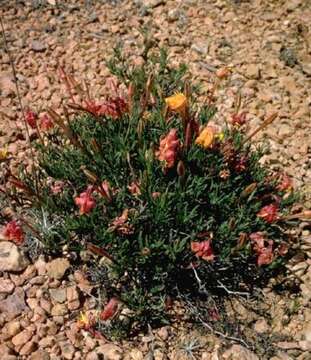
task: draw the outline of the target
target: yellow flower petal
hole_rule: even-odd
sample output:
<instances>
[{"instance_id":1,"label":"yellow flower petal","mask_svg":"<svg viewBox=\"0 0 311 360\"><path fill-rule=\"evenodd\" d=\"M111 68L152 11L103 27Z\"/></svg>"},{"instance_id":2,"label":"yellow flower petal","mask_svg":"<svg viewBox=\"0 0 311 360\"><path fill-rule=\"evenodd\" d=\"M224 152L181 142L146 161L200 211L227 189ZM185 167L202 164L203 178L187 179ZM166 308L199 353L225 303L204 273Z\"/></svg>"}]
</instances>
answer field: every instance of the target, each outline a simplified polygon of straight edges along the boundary
<instances>
[{"instance_id":1,"label":"yellow flower petal","mask_svg":"<svg viewBox=\"0 0 311 360\"><path fill-rule=\"evenodd\" d=\"M89 319L86 313L81 312L78 319L77 323L78 327L84 328L85 327L89 325L90 323Z\"/></svg>"},{"instance_id":2,"label":"yellow flower petal","mask_svg":"<svg viewBox=\"0 0 311 360\"><path fill-rule=\"evenodd\" d=\"M0 161L3 160L5 160L8 156L8 146L6 145L5 147L0 149Z\"/></svg>"},{"instance_id":3,"label":"yellow flower petal","mask_svg":"<svg viewBox=\"0 0 311 360\"><path fill-rule=\"evenodd\" d=\"M224 139L224 134L225 133L221 132L219 133L214 137L217 137L218 140L221 141Z\"/></svg>"},{"instance_id":4,"label":"yellow flower petal","mask_svg":"<svg viewBox=\"0 0 311 360\"><path fill-rule=\"evenodd\" d=\"M209 126L206 126L201 132L195 141L196 144L201 146L204 148L209 148L213 144L215 136L215 132L213 128Z\"/></svg>"},{"instance_id":5,"label":"yellow flower petal","mask_svg":"<svg viewBox=\"0 0 311 360\"><path fill-rule=\"evenodd\" d=\"M186 109L187 103L187 99L185 95L181 93L178 93L165 99L165 101L169 109L169 110L178 112L178 113L182 112Z\"/></svg>"}]
</instances>

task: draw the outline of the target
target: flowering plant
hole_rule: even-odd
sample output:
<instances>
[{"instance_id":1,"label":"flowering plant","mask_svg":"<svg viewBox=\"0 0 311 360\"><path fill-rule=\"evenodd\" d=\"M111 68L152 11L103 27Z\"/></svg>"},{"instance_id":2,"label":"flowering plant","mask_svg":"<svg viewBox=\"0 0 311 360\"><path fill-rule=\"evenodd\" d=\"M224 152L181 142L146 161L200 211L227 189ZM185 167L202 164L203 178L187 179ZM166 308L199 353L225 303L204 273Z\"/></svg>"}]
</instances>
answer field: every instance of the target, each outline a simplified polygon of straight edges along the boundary
<instances>
[{"instance_id":1,"label":"flowering plant","mask_svg":"<svg viewBox=\"0 0 311 360\"><path fill-rule=\"evenodd\" d=\"M251 290L255 282L266 279L276 265L280 265L291 252L285 230L288 225L286 219L294 199L291 183L287 177L272 182L270 171L259 164L262 150L251 145L251 137L245 134L246 114L242 113L232 116L232 121L220 126L210 120L216 110L212 102L194 111L198 93L184 81L185 66L173 70L168 64L166 54L162 51L159 57L153 56L137 70L126 64L124 59L110 63L111 72L119 77L121 83L114 82L113 90L115 94L100 100L93 99L87 91L80 103L75 97L75 82L62 71L62 77L70 91L71 102L62 114L50 108L41 120L41 126L37 125L38 116L32 111L27 112L27 122L34 130L51 130L41 134L37 147L39 164L35 179L32 173L24 173L19 181L8 174L13 191L18 190L21 197L32 201L32 207L42 209L53 224L53 231L43 233L35 218L28 228L33 237L41 241L48 236L50 240L45 243L45 251L61 252L64 246L70 252L90 251L105 258L101 263L108 275L105 284L111 293L110 300L101 314L101 320L117 321L119 307L126 304L133 312L132 324L158 322L167 317L167 301L181 293L197 295L198 278L202 279L206 288L219 291L219 282L233 290L243 287ZM21 244L25 239L19 224L13 221L4 226L4 234L8 240ZM74 115L69 115L69 106L74 110ZM31 221L31 213L26 220Z\"/></svg>"}]
</instances>

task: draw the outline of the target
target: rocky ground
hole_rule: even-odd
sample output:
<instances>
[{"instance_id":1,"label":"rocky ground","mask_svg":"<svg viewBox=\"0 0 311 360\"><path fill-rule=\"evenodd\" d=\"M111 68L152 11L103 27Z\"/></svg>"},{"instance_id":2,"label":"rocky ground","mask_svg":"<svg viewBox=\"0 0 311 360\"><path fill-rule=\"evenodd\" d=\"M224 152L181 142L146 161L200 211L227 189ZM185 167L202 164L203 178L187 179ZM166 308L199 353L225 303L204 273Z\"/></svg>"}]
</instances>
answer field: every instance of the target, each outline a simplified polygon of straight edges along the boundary
<instances>
[{"instance_id":1,"label":"rocky ground","mask_svg":"<svg viewBox=\"0 0 311 360\"><path fill-rule=\"evenodd\" d=\"M194 77L199 78L208 89L211 85L211 74L219 68L229 66L233 73L217 94L220 117L233 111L233 105L236 94L241 93L244 108L249 114L250 128L256 127L269 113L278 112L278 119L262 134L271 145L271 152L263 158L274 167L286 169L306 196L304 207L311 209L311 124L310 120L311 90L311 2L303 0L272 1L268 0L133 0L71 1L51 0L11 1L0 4L8 45L14 58L23 104L41 112L47 105L59 110L67 97L65 88L60 82L57 70L60 63L90 84L92 93L97 99L105 93L104 85L109 72L104 64L116 43L121 41L134 63L141 62L141 26L148 26L158 44L168 46L173 62L186 61ZM271 359L276 360L295 359L304 360L311 359L311 245L310 224L303 223L298 230L303 250L291 266L290 275L300 280L300 293L285 296L273 293L267 288L264 292L264 303L269 314L268 318L243 309L243 304L236 305L236 310L247 326L253 329L262 340L267 334L279 334L272 339L276 349L275 355L256 355L256 349L249 350L243 345L233 345L222 339L189 329L185 330L167 327L139 336L134 341L114 344L102 339L95 339L87 332L78 330L76 319L81 309L90 311L97 306L91 294L92 287L79 270L73 269L65 258L53 260L41 258L31 265L14 245L0 242L0 347L0 358L4 360L23 359L101 359L182 359ZM1 38L0 113L0 148L7 144L13 169L28 153L15 86L8 55L4 50L4 42Z\"/></svg>"}]
</instances>

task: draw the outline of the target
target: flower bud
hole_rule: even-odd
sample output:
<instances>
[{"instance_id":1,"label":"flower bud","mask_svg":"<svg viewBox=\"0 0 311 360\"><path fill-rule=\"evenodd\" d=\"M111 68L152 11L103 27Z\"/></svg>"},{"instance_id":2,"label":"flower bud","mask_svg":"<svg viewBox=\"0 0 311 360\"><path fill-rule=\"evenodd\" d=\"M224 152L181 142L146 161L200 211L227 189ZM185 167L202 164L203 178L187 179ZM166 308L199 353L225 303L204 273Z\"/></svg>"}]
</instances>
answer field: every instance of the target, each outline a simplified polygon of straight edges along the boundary
<instances>
[{"instance_id":1,"label":"flower bud","mask_svg":"<svg viewBox=\"0 0 311 360\"><path fill-rule=\"evenodd\" d=\"M185 141L185 149L191 148L190 147L192 140L192 132L193 134L191 124L189 121L186 128Z\"/></svg>"},{"instance_id":2,"label":"flower bud","mask_svg":"<svg viewBox=\"0 0 311 360\"><path fill-rule=\"evenodd\" d=\"M145 247L141 250L141 255L144 256L149 256L151 252L149 248Z\"/></svg>"},{"instance_id":3,"label":"flower bud","mask_svg":"<svg viewBox=\"0 0 311 360\"><path fill-rule=\"evenodd\" d=\"M88 179L93 183L97 183L98 181L98 177L93 173L87 169L83 166L81 166L81 169Z\"/></svg>"},{"instance_id":4,"label":"flower bud","mask_svg":"<svg viewBox=\"0 0 311 360\"><path fill-rule=\"evenodd\" d=\"M219 69L215 72L216 76L220 79L226 79L229 75L231 71L230 70L228 67L223 67Z\"/></svg>"},{"instance_id":5,"label":"flower bud","mask_svg":"<svg viewBox=\"0 0 311 360\"><path fill-rule=\"evenodd\" d=\"M252 193L254 192L257 187L257 183L252 183L246 187L242 192L241 194L241 198L245 198L246 197Z\"/></svg>"},{"instance_id":6,"label":"flower bud","mask_svg":"<svg viewBox=\"0 0 311 360\"><path fill-rule=\"evenodd\" d=\"M184 177L185 173L185 168L184 164L182 160L181 159L178 163L177 168L177 173L180 177Z\"/></svg>"},{"instance_id":7,"label":"flower bud","mask_svg":"<svg viewBox=\"0 0 311 360\"><path fill-rule=\"evenodd\" d=\"M311 210L305 210L304 212L303 210L302 217L306 219L311 219Z\"/></svg>"},{"instance_id":8,"label":"flower bud","mask_svg":"<svg viewBox=\"0 0 311 360\"><path fill-rule=\"evenodd\" d=\"M96 153L99 153L100 151L100 147L98 143L94 137L91 141L91 145L93 149Z\"/></svg>"}]
</instances>

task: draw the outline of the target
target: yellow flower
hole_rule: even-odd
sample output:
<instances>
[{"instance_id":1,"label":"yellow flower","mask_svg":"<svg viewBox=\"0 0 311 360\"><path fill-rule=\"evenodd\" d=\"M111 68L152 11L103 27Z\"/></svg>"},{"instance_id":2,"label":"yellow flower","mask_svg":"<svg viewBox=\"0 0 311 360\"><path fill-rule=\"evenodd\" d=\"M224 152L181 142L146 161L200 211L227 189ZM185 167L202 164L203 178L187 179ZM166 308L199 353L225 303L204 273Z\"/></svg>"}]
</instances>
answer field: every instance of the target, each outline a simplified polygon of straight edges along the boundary
<instances>
[{"instance_id":1,"label":"yellow flower","mask_svg":"<svg viewBox=\"0 0 311 360\"><path fill-rule=\"evenodd\" d=\"M203 148L207 148L211 147L214 141L215 137L215 132L214 128L210 126L206 126L201 132L195 141L196 144L202 146Z\"/></svg>"},{"instance_id":2,"label":"yellow flower","mask_svg":"<svg viewBox=\"0 0 311 360\"><path fill-rule=\"evenodd\" d=\"M91 323L89 318L87 314L82 312L81 312L77 322L77 326L82 329L88 329L86 328L90 327Z\"/></svg>"},{"instance_id":3,"label":"yellow flower","mask_svg":"<svg viewBox=\"0 0 311 360\"><path fill-rule=\"evenodd\" d=\"M165 99L165 101L169 109L169 110L174 111L180 113L184 113L187 106L187 100L186 96L182 93L178 93Z\"/></svg>"},{"instance_id":4,"label":"yellow flower","mask_svg":"<svg viewBox=\"0 0 311 360\"><path fill-rule=\"evenodd\" d=\"M216 135L215 136L219 141L223 141L225 134L224 136L224 132L221 132Z\"/></svg>"},{"instance_id":5,"label":"yellow flower","mask_svg":"<svg viewBox=\"0 0 311 360\"><path fill-rule=\"evenodd\" d=\"M6 145L5 147L0 149L0 161L5 160L7 158L8 154L8 146Z\"/></svg>"}]
</instances>

